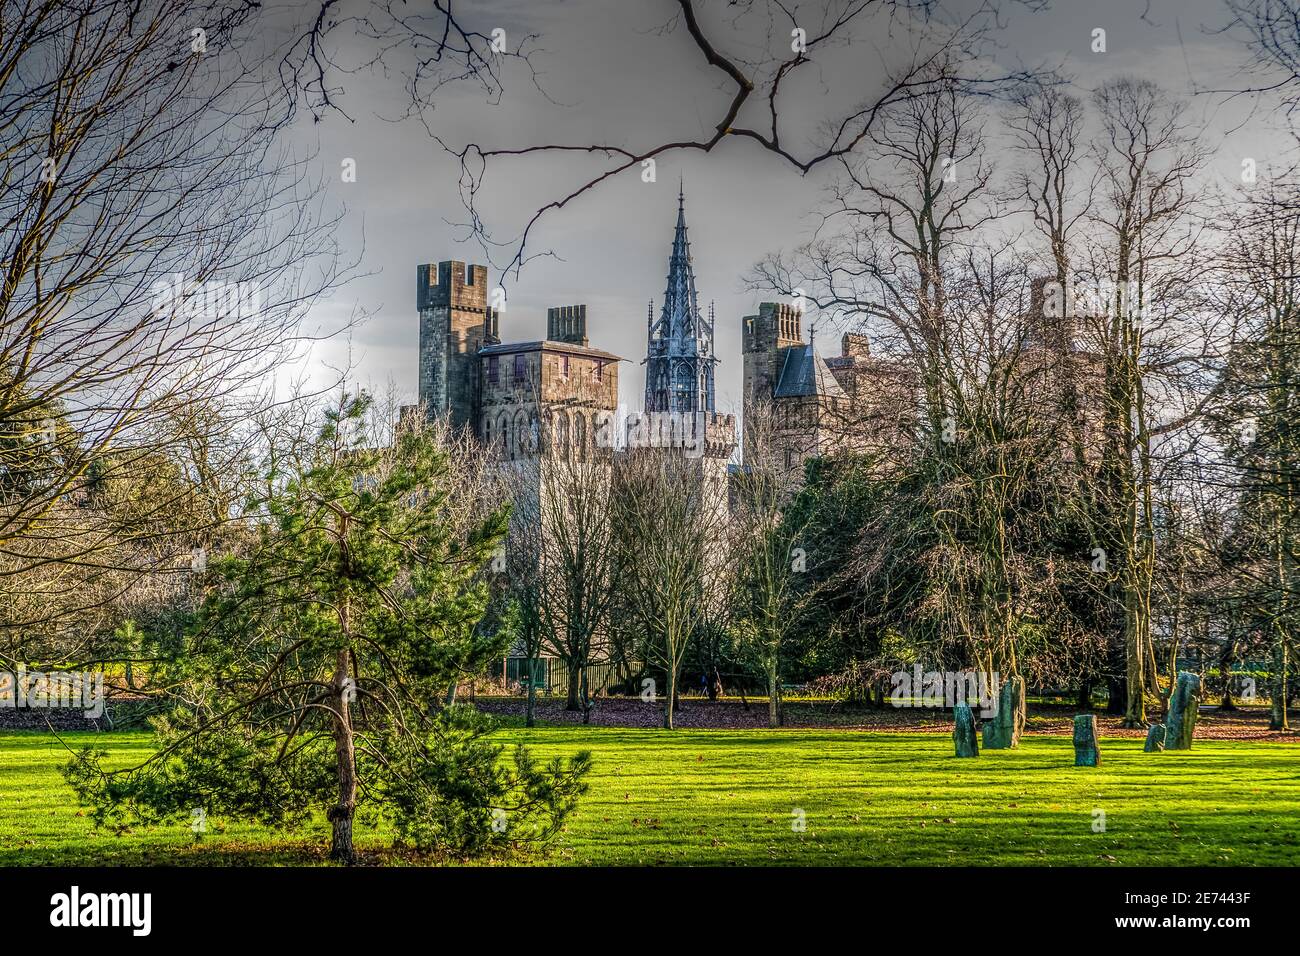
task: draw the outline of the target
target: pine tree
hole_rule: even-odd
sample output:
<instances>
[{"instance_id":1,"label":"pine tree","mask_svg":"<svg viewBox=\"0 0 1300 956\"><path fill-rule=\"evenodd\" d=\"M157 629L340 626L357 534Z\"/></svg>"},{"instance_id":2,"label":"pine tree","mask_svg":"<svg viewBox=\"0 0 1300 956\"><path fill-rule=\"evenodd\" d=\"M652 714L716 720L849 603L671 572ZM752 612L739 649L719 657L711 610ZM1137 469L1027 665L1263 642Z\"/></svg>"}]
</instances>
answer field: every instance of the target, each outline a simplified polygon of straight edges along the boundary
<instances>
[{"instance_id":1,"label":"pine tree","mask_svg":"<svg viewBox=\"0 0 1300 956\"><path fill-rule=\"evenodd\" d=\"M446 451L428 429L402 428L389 447L374 448L365 425L369 399L346 397L330 412L313 446L267 477L268 494L250 506L256 541L244 552L211 561L214 583L181 650L152 676L175 706L156 724L160 749L138 767L105 772L102 752L82 751L64 773L101 824L227 815L278 827L302 827L322 810L332 824L331 859L354 863L353 825L359 808L393 823L400 841L416 848L468 853L554 835L583 792L589 754L539 767L521 746L510 769L501 765L488 718L466 705L439 706L440 695L463 673L476 672L501 655L514 635L481 627L489 594L482 571L506 534L508 508L464 507Z\"/></svg>"}]
</instances>

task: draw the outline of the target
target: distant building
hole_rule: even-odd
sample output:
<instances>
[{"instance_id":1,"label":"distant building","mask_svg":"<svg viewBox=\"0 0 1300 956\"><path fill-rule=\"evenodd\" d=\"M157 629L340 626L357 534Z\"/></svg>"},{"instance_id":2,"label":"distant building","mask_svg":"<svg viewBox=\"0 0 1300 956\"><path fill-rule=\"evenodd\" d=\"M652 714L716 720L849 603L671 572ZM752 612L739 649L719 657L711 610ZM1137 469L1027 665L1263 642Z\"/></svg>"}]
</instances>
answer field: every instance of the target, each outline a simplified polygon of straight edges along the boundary
<instances>
[{"instance_id":1,"label":"distant building","mask_svg":"<svg viewBox=\"0 0 1300 956\"><path fill-rule=\"evenodd\" d=\"M866 335L845 333L841 341L841 356L823 359L812 340L803 341L802 313L789 303L761 303L758 314L745 317L742 336L744 398L747 410L758 412L766 405L771 416L775 442L780 446L787 467L801 468L807 459L845 452L874 453L889 459L910 445L916 407L915 377L899 362L872 358Z\"/></svg>"},{"instance_id":2,"label":"distant building","mask_svg":"<svg viewBox=\"0 0 1300 956\"><path fill-rule=\"evenodd\" d=\"M486 267L453 260L417 266L417 307L419 314L419 397L426 414L470 431L537 492L536 506L554 483L545 480L556 456L617 462L620 448L659 447L697 463L698 474L719 510L730 507L730 462L737 447L736 417L716 409L715 316L701 311L686 222L684 193L680 192L662 303L657 315L652 300L647 315L644 410L627 416L623 433L617 436L619 356L591 345L588 306L577 304L549 307L544 340L502 343ZM913 379L896 363L872 358L865 335L844 335L841 356L824 360L802 333L802 314L790 305L768 302L743 320L744 401L770 403L788 466L799 469L809 457L887 447L895 455L909 444L915 403ZM503 665L506 676L523 674L521 661ZM545 673L557 676L563 671L546 663ZM866 433L857 426L873 418Z\"/></svg>"}]
</instances>

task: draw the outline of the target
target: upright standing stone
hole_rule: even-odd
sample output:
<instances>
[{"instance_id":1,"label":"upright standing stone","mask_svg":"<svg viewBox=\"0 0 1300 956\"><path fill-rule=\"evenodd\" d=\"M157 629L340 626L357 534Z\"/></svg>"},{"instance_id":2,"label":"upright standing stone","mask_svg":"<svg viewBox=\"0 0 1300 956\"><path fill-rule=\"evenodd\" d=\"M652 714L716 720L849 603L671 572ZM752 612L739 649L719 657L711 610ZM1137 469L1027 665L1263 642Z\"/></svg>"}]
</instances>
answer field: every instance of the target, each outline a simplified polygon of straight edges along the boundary
<instances>
[{"instance_id":1,"label":"upright standing stone","mask_svg":"<svg viewBox=\"0 0 1300 956\"><path fill-rule=\"evenodd\" d=\"M964 701L956 704L954 709L955 725L953 735L955 746L955 756L960 757L977 757L979 751L974 716L968 704Z\"/></svg>"},{"instance_id":2,"label":"upright standing stone","mask_svg":"<svg viewBox=\"0 0 1300 956\"><path fill-rule=\"evenodd\" d=\"M1075 716L1074 721L1073 740L1075 751L1075 766L1099 766L1100 760L1095 715L1089 714Z\"/></svg>"},{"instance_id":3,"label":"upright standing stone","mask_svg":"<svg viewBox=\"0 0 1300 956\"><path fill-rule=\"evenodd\" d=\"M1017 744L1025 723L1024 702L1024 681L1022 677L1016 676L1004 681L999 690L997 701L997 711L983 727L983 741L985 749L1013 749Z\"/></svg>"},{"instance_id":4,"label":"upright standing stone","mask_svg":"<svg viewBox=\"0 0 1300 956\"><path fill-rule=\"evenodd\" d=\"M1149 730L1144 747L1144 752L1162 752L1165 748L1165 741L1166 729L1163 724L1154 724L1149 726Z\"/></svg>"},{"instance_id":5,"label":"upright standing stone","mask_svg":"<svg viewBox=\"0 0 1300 956\"><path fill-rule=\"evenodd\" d=\"M1197 675L1189 672L1179 672L1176 684L1170 698L1165 724L1164 750L1190 749L1192 745L1193 733L1198 714L1200 691L1200 680Z\"/></svg>"}]
</instances>

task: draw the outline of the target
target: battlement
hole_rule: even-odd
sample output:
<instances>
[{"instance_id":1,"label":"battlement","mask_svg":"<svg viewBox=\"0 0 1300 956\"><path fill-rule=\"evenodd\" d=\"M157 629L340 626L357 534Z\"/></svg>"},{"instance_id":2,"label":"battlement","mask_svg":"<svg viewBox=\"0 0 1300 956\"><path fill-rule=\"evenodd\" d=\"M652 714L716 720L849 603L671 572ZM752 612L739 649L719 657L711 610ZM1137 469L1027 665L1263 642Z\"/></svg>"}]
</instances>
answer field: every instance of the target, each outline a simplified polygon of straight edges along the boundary
<instances>
[{"instance_id":1,"label":"battlement","mask_svg":"<svg viewBox=\"0 0 1300 956\"><path fill-rule=\"evenodd\" d=\"M791 304L782 302L761 302L758 314L744 317L742 333L743 351L747 353L764 351L784 347L802 342L802 312Z\"/></svg>"},{"instance_id":2,"label":"battlement","mask_svg":"<svg viewBox=\"0 0 1300 956\"><path fill-rule=\"evenodd\" d=\"M451 307L481 312L486 311L488 304L488 274L486 266L451 260L432 264L421 264L417 266L417 309L421 311L436 306Z\"/></svg>"},{"instance_id":3,"label":"battlement","mask_svg":"<svg viewBox=\"0 0 1300 956\"><path fill-rule=\"evenodd\" d=\"M736 421L733 415L714 412L679 412L646 411L627 415L625 445L626 449L653 448L676 450L688 457L697 458L727 459L736 448Z\"/></svg>"},{"instance_id":4,"label":"battlement","mask_svg":"<svg viewBox=\"0 0 1300 956\"><path fill-rule=\"evenodd\" d=\"M867 335L858 333L847 333L842 336L841 343L841 357L854 359L870 357L870 343Z\"/></svg>"}]
</instances>

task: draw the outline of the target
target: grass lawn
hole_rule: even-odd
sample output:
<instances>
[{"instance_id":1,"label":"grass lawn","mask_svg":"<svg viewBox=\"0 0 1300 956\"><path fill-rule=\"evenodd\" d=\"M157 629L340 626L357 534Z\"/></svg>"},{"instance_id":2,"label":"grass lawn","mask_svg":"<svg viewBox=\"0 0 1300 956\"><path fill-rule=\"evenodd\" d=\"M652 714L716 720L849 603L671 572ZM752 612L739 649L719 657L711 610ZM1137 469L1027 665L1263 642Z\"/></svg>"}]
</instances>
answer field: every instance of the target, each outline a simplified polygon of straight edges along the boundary
<instances>
[{"instance_id":1,"label":"grass lawn","mask_svg":"<svg viewBox=\"0 0 1300 956\"><path fill-rule=\"evenodd\" d=\"M526 741L542 756L592 749L595 760L590 792L544 862L562 865L850 865L1039 864L1062 865L1300 865L1300 746L1267 742L1199 741L1190 753L1143 754L1141 739L1104 739L1102 768L1074 768L1071 740L1063 737L1028 736L1017 751L984 752L975 760L956 760L948 737L934 734L805 730L653 730L571 727L502 730L501 742ZM46 732L0 732L0 865L225 864L319 863L327 831L284 835L212 818L207 836L196 846L187 823L119 836L95 831L58 773L67 752ZM148 752L148 734L67 734L73 747L95 739L125 764ZM358 845L376 851L389 845L384 833L358 828ZM795 832L796 810L802 810L807 829ZM1094 832L1099 810L1104 812L1105 832Z\"/></svg>"}]
</instances>

